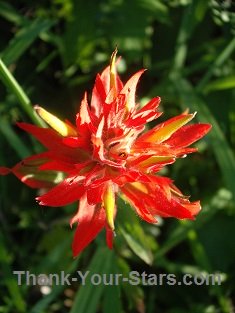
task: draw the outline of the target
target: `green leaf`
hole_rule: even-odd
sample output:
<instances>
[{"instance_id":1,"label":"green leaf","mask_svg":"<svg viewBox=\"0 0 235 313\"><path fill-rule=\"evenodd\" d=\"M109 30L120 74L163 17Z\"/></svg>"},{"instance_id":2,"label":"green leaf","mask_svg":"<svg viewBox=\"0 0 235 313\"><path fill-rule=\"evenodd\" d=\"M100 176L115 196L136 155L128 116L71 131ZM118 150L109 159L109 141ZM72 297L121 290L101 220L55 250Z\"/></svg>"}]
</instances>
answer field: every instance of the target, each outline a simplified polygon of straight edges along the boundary
<instances>
[{"instance_id":1,"label":"green leaf","mask_svg":"<svg viewBox=\"0 0 235 313\"><path fill-rule=\"evenodd\" d=\"M144 294L143 290L140 285L138 285L127 283L123 283L121 286L124 293L128 301L129 306L135 308L134 312L142 312L141 308L145 307L144 306ZM121 258L117 258L116 260L118 269L118 273L120 273L123 275L122 277L128 278L130 274L131 270L131 269L128 263L125 259Z\"/></svg>"},{"instance_id":2,"label":"green leaf","mask_svg":"<svg viewBox=\"0 0 235 313\"><path fill-rule=\"evenodd\" d=\"M122 312L121 307L120 287L119 285L112 285L110 286L106 286L104 294L103 307L103 313L110 313L110 312L114 313L118 313Z\"/></svg>"},{"instance_id":3,"label":"green leaf","mask_svg":"<svg viewBox=\"0 0 235 313\"><path fill-rule=\"evenodd\" d=\"M12 128L10 124L6 120L2 119L1 120L0 127L0 131L5 137L11 147L13 148L20 158L24 158L30 155L31 153L30 151L20 138L17 135Z\"/></svg>"},{"instance_id":4,"label":"green leaf","mask_svg":"<svg viewBox=\"0 0 235 313\"><path fill-rule=\"evenodd\" d=\"M140 224L139 218L134 214L133 209L120 198L118 200L119 216L118 227L126 241L129 246L134 253L146 263L149 265L151 265L153 261L153 256L150 245L150 241L148 241L148 238Z\"/></svg>"},{"instance_id":5,"label":"green leaf","mask_svg":"<svg viewBox=\"0 0 235 313\"><path fill-rule=\"evenodd\" d=\"M1 56L4 62L7 66L11 64L17 60L29 47L38 37L41 33L47 31L53 24L54 26L54 21L50 20L40 19L35 19L37 20L27 23L29 24L23 27L17 32L15 36L10 42L8 46L3 52Z\"/></svg>"},{"instance_id":6,"label":"green leaf","mask_svg":"<svg viewBox=\"0 0 235 313\"><path fill-rule=\"evenodd\" d=\"M0 15L7 20L11 22L12 22L17 25L21 25L25 23L27 20L24 16L20 15L18 11L13 8L10 4L6 2L0 1Z\"/></svg>"},{"instance_id":7,"label":"green leaf","mask_svg":"<svg viewBox=\"0 0 235 313\"><path fill-rule=\"evenodd\" d=\"M99 4L97 1L93 2L87 1L86 2L73 0L71 2L73 6L72 13L71 17L68 19L62 39L61 46L61 54L66 70L68 66L73 66L76 64L87 66L91 61L94 54L95 43L96 43L98 37L96 21L97 15L97 11L99 11Z\"/></svg>"},{"instance_id":8,"label":"green leaf","mask_svg":"<svg viewBox=\"0 0 235 313\"><path fill-rule=\"evenodd\" d=\"M55 273L58 271L58 267L62 267L61 271L62 269L66 273L72 273L77 267L78 261L79 259L73 260L75 261L69 260L66 256L69 248L70 248L71 235L64 236L64 240L60 240L60 243L54 246L54 247L47 255L43 257L41 262L34 269L34 273L43 273L47 274L51 273ZM67 286L66 284L62 285L54 285L50 293L46 295L35 304L28 313L37 313L46 312L49 306L63 291ZM62 261L62 264L58 264L58 260ZM58 231L53 229L52 233ZM45 234L45 237L49 235ZM54 239L54 244L56 241ZM68 264L64 263L67 262Z\"/></svg>"},{"instance_id":9,"label":"green leaf","mask_svg":"<svg viewBox=\"0 0 235 313\"><path fill-rule=\"evenodd\" d=\"M159 20L164 23L169 23L170 21L169 12L168 7L162 2L164 1L146 0L138 0L134 2L136 2L140 8L145 10L151 12L152 15Z\"/></svg>"},{"instance_id":10,"label":"green leaf","mask_svg":"<svg viewBox=\"0 0 235 313\"><path fill-rule=\"evenodd\" d=\"M206 93L208 93L212 91L221 90L230 89L235 87L235 75L231 75L233 76L229 76L221 78L220 78L211 82L206 85L203 91Z\"/></svg>"},{"instance_id":11,"label":"green leaf","mask_svg":"<svg viewBox=\"0 0 235 313\"><path fill-rule=\"evenodd\" d=\"M17 281L13 275L13 270L11 264L11 260L9 257L5 243L2 235L0 232L0 262L2 270L3 276L1 279L6 287L10 296L13 305L17 310L19 312L26 312L26 303L24 300L22 293L21 294L22 286L17 285Z\"/></svg>"},{"instance_id":12,"label":"green leaf","mask_svg":"<svg viewBox=\"0 0 235 313\"><path fill-rule=\"evenodd\" d=\"M0 57L0 78L8 89L16 96L23 109L28 115L35 124L41 126L45 126L45 124L39 117L36 113L33 108L30 100L22 88L4 63Z\"/></svg>"},{"instance_id":13,"label":"green leaf","mask_svg":"<svg viewBox=\"0 0 235 313\"><path fill-rule=\"evenodd\" d=\"M216 68L220 67L229 57L233 52L235 48L235 38L231 39L222 51L214 61L209 68L200 81L197 86L196 89L199 91L203 90L208 82L212 76Z\"/></svg>"},{"instance_id":14,"label":"green leaf","mask_svg":"<svg viewBox=\"0 0 235 313\"><path fill-rule=\"evenodd\" d=\"M106 248L101 247L97 250L88 267L87 270L90 270L89 274L86 281L86 284L81 286L80 287L75 298L73 306L70 313L93 313L97 312L97 307L101 298L102 294L103 294L106 286L102 283L97 286L92 285L92 283L90 279L91 275L96 274L102 275L102 274L110 272L110 269L112 262L113 253Z\"/></svg>"},{"instance_id":15,"label":"green leaf","mask_svg":"<svg viewBox=\"0 0 235 313\"><path fill-rule=\"evenodd\" d=\"M187 43L190 37L198 24L203 18L208 8L208 2L204 0L196 0L194 1L190 1L189 5L186 7L183 16L177 39L175 53L172 70L171 71L171 76L176 70L176 72L182 69L186 59L188 46L187 47Z\"/></svg>"}]
</instances>

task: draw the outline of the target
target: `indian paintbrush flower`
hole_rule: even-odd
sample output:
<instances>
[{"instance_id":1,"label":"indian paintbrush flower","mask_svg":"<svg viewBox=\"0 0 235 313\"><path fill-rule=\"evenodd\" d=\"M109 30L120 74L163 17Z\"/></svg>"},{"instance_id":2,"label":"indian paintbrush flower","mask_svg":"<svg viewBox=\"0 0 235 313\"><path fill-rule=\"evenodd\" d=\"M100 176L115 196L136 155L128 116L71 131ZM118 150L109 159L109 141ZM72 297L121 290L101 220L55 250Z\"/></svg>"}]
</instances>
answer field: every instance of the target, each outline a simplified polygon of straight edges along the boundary
<instances>
[{"instance_id":1,"label":"indian paintbrush flower","mask_svg":"<svg viewBox=\"0 0 235 313\"><path fill-rule=\"evenodd\" d=\"M79 200L78 212L71 219L70 224L78 223L73 243L73 252L74 256L78 255L97 235L105 227L107 244L111 249L115 227L116 205L117 193L130 203L140 217L150 223L157 223L157 216L184 219L193 219L200 210L200 201L190 202L173 183L171 179L156 175L164 166L174 163L176 159L198 150L187 147L202 137L212 128L209 124L186 124L194 118L195 114L184 113L159 124L150 130L144 132L147 123L159 117L162 113L156 110L160 103L160 97L156 97L151 100L142 108L136 102L135 92L137 84L144 70L138 71L124 85L116 71L116 50L112 55L110 65L102 73L97 75L91 98L91 105L88 104L87 94L84 95L79 112L76 116L76 125L62 121L39 106L34 106L37 113L51 128L41 128L27 123L18 123L18 126L35 137L47 150L39 154L26 158L11 169L0 167L0 174L5 175L11 172L17 176L23 183L33 188L47 188L48 192L36 198L39 204L54 207L67 205Z\"/></svg>"}]
</instances>

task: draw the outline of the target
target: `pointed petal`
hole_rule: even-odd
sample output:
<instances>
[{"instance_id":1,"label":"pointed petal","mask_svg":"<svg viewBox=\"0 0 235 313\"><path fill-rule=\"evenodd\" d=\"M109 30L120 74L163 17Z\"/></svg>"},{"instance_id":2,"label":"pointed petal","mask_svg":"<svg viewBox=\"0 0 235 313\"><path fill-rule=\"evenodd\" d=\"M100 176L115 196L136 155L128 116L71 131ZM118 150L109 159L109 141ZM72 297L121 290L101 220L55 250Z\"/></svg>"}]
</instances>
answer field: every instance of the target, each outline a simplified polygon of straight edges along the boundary
<instances>
[{"instance_id":1,"label":"pointed petal","mask_svg":"<svg viewBox=\"0 0 235 313\"><path fill-rule=\"evenodd\" d=\"M211 125L207 124L192 124L194 125L189 125L182 127L173 134L165 143L175 147L185 147L189 145L190 145L204 136L208 133L211 128Z\"/></svg>"},{"instance_id":2,"label":"pointed petal","mask_svg":"<svg viewBox=\"0 0 235 313\"><path fill-rule=\"evenodd\" d=\"M39 170L43 171L47 170L54 171L59 171L63 172L68 173L74 170L75 169L74 165L71 164L66 162L54 160L53 160L45 163L39 167Z\"/></svg>"},{"instance_id":3,"label":"pointed petal","mask_svg":"<svg viewBox=\"0 0 235 313\"><path fill-rule=\"evenodd\" d=\"M129 127L135 127L140 125L145 124L157 118L161 115L162 115L162 112L156 112L157 109L160 103L161 99L160 97L156 97L151 100L142 108L136 112L131 116L131 118L126 121L126 125Z\"/></svg>"},{"instance_id":4,"label":"pointed petal","mask_svg":"<svg viewBox=\"0 0 235 313\"><path fill-rule=\"evenodd\" d=\"M76 257L88 244L92 242L105 225L105 214L103 208L100 208L95 206L91 206L84 200L83 199L82 204L79 205L79 209L78 214L81 215L77 217L78 223L77 229L76 229L74 238L72 246L73 252L74 257Z\"/></svg>"},{"instance_id":5,"label":"pointed petal","mask_svg":"<svg viewBox=\"0 0 235 313\"><path fill-rule=\"evenodd\" d=\"M113 231L108 227L106 227L106 243L109 249L112 249L113 247L113 240L115 235L114 231Z\"/></svg>"},{"instance_id":6,"label":"pointed petal","mask_svg":"<svg viewBox=\"0 0 235 313\"><path fill-rule=\"evenodd\" d=\"M49 152L51 153L51 157L58 159L62 159L72 163L77 163L87 157L86 153L80 149L75 149L64 144L63 145L63 140L66 140L57 133L53 130L49 128L43 128L35 126L31 124L23 123L17 123L18 126L32 135L43 145L48 149L52 151Z\"/></svg>"},{"instance_id":7,"label":"pointed petal","mask_svg":"<svg viewBox=\"0 0 235 313\"><path fill-rule=\"evenodd\" d=\"M7 175L12 172L11 171L9 168L5 167L0 167L0 175Z\"/></svg>"},{"instance_id":8,"label":"pointed petal","mask_svg":"<svg viewBox=\"0 0 235 313\"><path fill-rule=\"evenodd\" d=\"M73 174L65 179L59 184L43 195L36 198L40 205L52 206L53 207L62 206L67 205L74 202L75 201L79 200L84 193L85 191L83 184L84 177L82 176L78 176Z\"/></svg>"},{"instance_id":9,"label":"pointed petal","mask_svg":"<svg viewBox=\"0 0 235 313\"><path fill-rule=\"evenodd\" d=\"M87 94L85 93L84 97L81 103L80 110L76 117L76 123L79 134L86 140L89 141L90 135L91 132L95 132L96 131L96 127L93 124L98 122L97 117L95 117L94 113L90 110L87 99Z\"/></svg>"},{"instance_id":10,"label":"pointed petal","mask_svg":"<svg viewBox=\"0 0 235 313\"><path fill-rule=\"evenodd\" d=\"M64 137L69 136L76 136L77 134L77 132L75 128L71 127L71 125L67 123L62 121L58 118L49 112L39 106L35 106L34 108L38 115L49 125L57 132L62 136Z\"/></svg>"},{"instance_id":11,"label":"pointed petal","mask_svg":"<svg viewBox=\"0 0 235 313\"><path fill-rule=\"evenodd\" d=\"M172 196L168 199L168 195L162 190L159 188L155 190L155 196L154 194L155 201L155 205L151 209L151 213L155 215L158 215L164 217L172 217L180 219L193 219L195 210L195 205L189 202L189 200L179 201L177 198ZM192 212L190 209L191 205L193 208ZM184 201L185 203L187 205L184 205Z\"/></svg>"},{"instance_id":12,"label":"pointed petal","mask_svg":"<svg viewBox=\"0 0 235 313\"><path fill-rule=\"evenodd\" d=\"M104 184L100 184L102 185L99 185L93 188L89 188L87 191L87 202L91 205L92 205L96 204L101 203L102 199L103 192L104 188Z\"/></svg>"},{"instance_id":13,"label":"pointed petal","mask_svg":"<svg viewBox=\"0 0 235 313\"><path fill-rule=\"evenodd\" d=\"M138 138L138 141L142 140L143 141L151 142L160 143L166 140L171 137L171 135L187 123L194 118L195 114L196 113L192 114L186 114L188 115L182 114L180 115L170 119L158 125L151 130L146 133Z\"/></svg>"},{"instance_id":14,"label":"pointed petal","mask_svg":"<svg viewBox=\"0 0 235 313\"><path fill-rule=\"evenodd\" d=\"M51 188L58 180L61 173L59 173L55 171L49 170L41 171L40 168L43 164L47 163L49 160L45 152L41 154L39 154L26 158L22 161L15 165L11 170L12 173L22 182L32 188Z\"/></svg>"},{"instance_id":15,"label":"pointed petal","mask_svg":"<svg viewBox=\"0 0 235 313\"><path fill-rule=\"evenodd\" d=\"M137 114L144 113L146 111L156 111L161 101L161 98L159 97L155 97L152 99L139 110L138 109Z\"/></svg>"},{"instance_id":16,"label":"pointed petal","mask_svg":"<svg viewBox=\"0 0 235 313\"><path fill-rule=\"evenodd\" d=\"M91 105L92 112L98 117L99 117L102 111L102 106L105 101L106 97L106 93L105 88L103 84L102 80L99 74L96 76L95 85L92 92Z\"/></svg>"},{"instance_id":17,"label":"pointed petal","mask_svg":"<svg viewBox=\"0 0 235 313\"><path fill-rule=\"evenodd\" d=\"M150 156L145 160L140 162L138 165L139 166L143 168L148 168L159 163L169 164L175 161L175 160L176 159L171 156L157 156L153 155L155 156Z\"/></svg>"},{"instance_id":18,"label":"pointed petal","mask_svg":"<svg viewBox=\"0 0 235 313\"><path fill-rule=\"evenodd\" d=\"M114 90L114 94L115 96L117 95L116 80L116 55L118 51L117 52L117 47L112 54L110 64L110 86L109 90L113 89Z\"/></svg>"},{"instance_id":19,"label":"pointed petal","mask_svg":"<svg viewBox=\"0 0 235 313\"><path fill-rule=\"evenodd\" d=\"M79 148L88 151L90 150L90 143L88 139L84 137L64 137L62 141L65 145L71 148Z\"/></svg>"},{"instance_id":20,"label":"pointed petal","mask_svg":"<svg viewBox=\"0 0 235 313\"><path fill-rule=\"evenodd\" d=\"M123 94L125 94L127 96L126 103L126 107L127 111L130 111L135 108L135 96L137 84L141 76L144 72L146 70L140 70L130 78L124 86L120 93Z\"/></svg>"},{"instance_id":21,"label":"pointed petal","mask_svg":"<svg viewBox=\"0 0 235 313\"><path fill-rule=\"evenodd\" d=\"M107 182L103 196L103 204L106 214L106 219L107 223L111 230L114 230L114 223L115 205L115 195L113 183L110 181L108 182Z\"/></svg>"},{"instance_id":22,"label":"pointed petal","mask_svg":"<svg viewBox=\"0 0 235 313\"><path fill-rule=\"evenodd\" d=\"M26 123L17 123L17 126L26 131L32 135L47 148L50 149L55 149L61 146L61 136L53 130L48 128L44 128L38 127L34 125Z\"/></svg>"},{"instance_id":23,"label":"pointed petal","mask_svg":"<svg viewBox=\"0 0 235 313\"><path fill-rule=\"evenodd\" d=\"M156 223L157 221L156 219L150 211L146 208L145 203L145 199L144 194L138 191L138 189L134 188L133 188L132 184L127 184L122 187L120 187L121 191L123 192L124 196L129 203L133 206L136 211L136 212L141 218L147 222L152 223Z\"/></svg>"},{"instance_id":24,"label":"pointed petal","mask_svg":"<svg viewBox=\"0 0 235 313\"><path fill-rule=\"evenodd\" d=\"M167 180L159 180L158 186L157 184L155 188L152 188L151 194L154 199L154 206L151 207L151 213L155 215L159 215L163 217L172 217L180 219L194 219L194 217L200 210L200 202L190 202L188 197L184 196L181 192L175 185L171 183L167 183Z\"/></svg>"},{"instance_id":25,"label":"pointed petal","mask_svg":"<svg viewBox=\"0 0 235 313\"><path fill-rule=\"evenodd\" d=\"M109 66L105 68L105 69L101 74L101 76L100 76L104 86L106 94L110 91L110 66ZM116 74L116 85L117 93L118 93L122 90L123 86L122 82L118 74ZM117 66L120 59L119 57L116 63L117 64Z\"/></svg>"}]
</instances>

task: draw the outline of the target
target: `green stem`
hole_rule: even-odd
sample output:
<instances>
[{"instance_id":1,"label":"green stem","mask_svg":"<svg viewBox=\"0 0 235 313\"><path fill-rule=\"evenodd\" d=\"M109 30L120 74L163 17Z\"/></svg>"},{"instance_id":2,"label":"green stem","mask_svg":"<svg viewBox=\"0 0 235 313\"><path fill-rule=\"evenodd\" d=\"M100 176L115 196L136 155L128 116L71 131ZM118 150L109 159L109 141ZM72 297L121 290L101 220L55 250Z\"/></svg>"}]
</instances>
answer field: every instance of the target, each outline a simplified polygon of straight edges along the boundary
<instances>
[{"instance_id":1,"label":"green stem","mask_svg":"<svg viewBox=\"0 0 235 313\"><path fill-rule=\"evenodd\" d=\"M39 126L45 126L44 124L33 109L31 102L21 87L10 72L1 59L0 60L0 77L5 85L18 99L23 109L34 123Z\"/></svg>"}]
</instances>

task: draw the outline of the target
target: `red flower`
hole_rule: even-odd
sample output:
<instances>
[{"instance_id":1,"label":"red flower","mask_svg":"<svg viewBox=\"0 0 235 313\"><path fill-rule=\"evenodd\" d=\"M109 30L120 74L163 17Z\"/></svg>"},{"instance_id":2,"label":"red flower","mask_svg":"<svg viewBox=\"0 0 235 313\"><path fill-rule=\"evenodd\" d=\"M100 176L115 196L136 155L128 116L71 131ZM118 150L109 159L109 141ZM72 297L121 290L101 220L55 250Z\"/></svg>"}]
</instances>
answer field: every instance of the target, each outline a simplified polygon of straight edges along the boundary
<instances>
[{"instance_id":1,"label":"red flower","mask_svg":"<svg viewBox=\"0 0 235 313\"><path fill-rule=\"evenodd\" d=\"M131 204L139 216L147 222L153 223L157 221L156 216L193 219L200 209L200 201L192 202L180 192L169 178L157 176L156 173L166 165L174 163L177 158L196 151L196 149L187 147L205 135L211 127L209 124L196 124L185 126L196 115L184 113L159 124L149 131L144 132L146 123L158 118L162 113L157 111L160 101L159 97L154 98L141 109L135 101L136 86L144 70L135 73L124 86L116 72L115 65L116 50L111 57L111 64L102 73L97 75L89 107L86 95L81 103L80 111L76 117L76 127L67 121L63 122L42 108L36 105L35 110L43 120L47 122L51 128L43 128L19 122L18 126L35 137L46 147L47 151L37 155L27 158L11 169L0 167L0 173L4 175L12 172L23 182L29 186L35 188L45 187L50 189L44 195L37 197L38 204L50 206L63 206L80 199L77 213L71 220L71 225L78 224L75 234L73 245L74 256L78 255L97 235L102 229L106 227L107 243L111 249L114 230L114 222L116 211L115 199L118 192Z\"/></svg>"}]
</instances>

